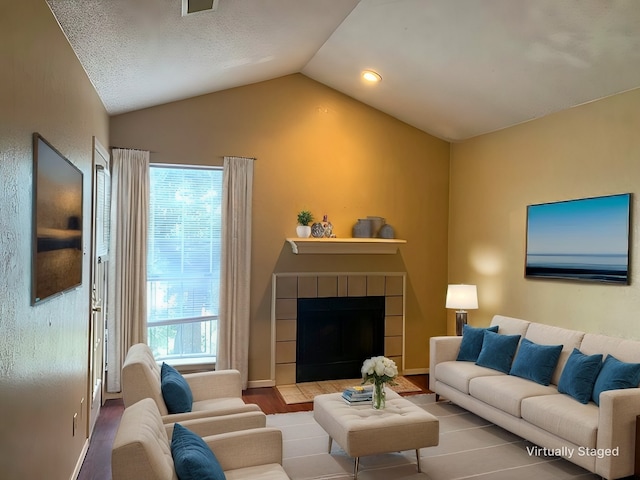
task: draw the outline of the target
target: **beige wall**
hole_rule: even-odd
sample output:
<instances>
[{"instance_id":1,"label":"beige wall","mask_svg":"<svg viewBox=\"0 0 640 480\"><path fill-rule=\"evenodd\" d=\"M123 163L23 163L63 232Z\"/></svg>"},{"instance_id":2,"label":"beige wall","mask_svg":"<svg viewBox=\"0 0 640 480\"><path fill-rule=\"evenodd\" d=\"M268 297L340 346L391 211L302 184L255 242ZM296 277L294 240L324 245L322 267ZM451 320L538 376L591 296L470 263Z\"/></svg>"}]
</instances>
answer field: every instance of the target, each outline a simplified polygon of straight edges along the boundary
<instances>
[{"instance_id":1,"label":"beige wall","mask_svg":"<svg viewBox=\"0 0 640 480\"><path fill-rule=\"evenodd\" d=\"M0 469L2 478L70 478L84 446L87 411L89 284L89 231L90 217L92 136L96 135L103 144L108 144L108 116L88 79L44 0L22 0L18 2L2 2L0 9L0 353ZM30 307L31 269L32 167L32 134L37 131L84 172L84 239L83 286L35 307ZM73 413L78 413L79 432L72 436Z\"/></svg>"},{"instance_id":2,"label":"beige wall","mask_svg":"<svg viewBox=\"0 0 640 480\"><path fill-rule=\"evenodd\" d=\"M270 275L274 272L337 271L407 271L407 368L418 370L427 368L427 338L446 332L443 300L447 282L478 283L481 309L470 314L472 324L486 324L496 312L551 324L640 338L637 327L640 308L640 287L635 278L640 263L637 213L640 181L640 89L452 146L450 171L450 145L410 127L299 74L112 118L111 125L102 105L44 0L3 1L0 12L0 303L0 421L2 427L0 463L3 478L70 478L83 448L84 431L72 437L72 416L79 412L81 426L86 418L89 289L88 222L84 223L83 287L35 307L30 307L32 133L38 131L85 173L84 216L90 218L91 137L95 135L102 144L153 150L152 162L221 164L223 154L257 157L255 181L250 379L257 381L269 378ZM632 286L615 286L523 279L526 204L621 192L634 192L632 263ZM296 211L309 207L317 216L328 213L338 236L348 236L355 219L367 215L383 215L408 242L398 255L349 256L294 256L283 239L294 234Z\"/></svg>"},{"instance_id":3,"label":"beige wall","mask_svg":"<svg viewBox=\"0 0 640 480\"><path fill-rule=\"evenodd\" d=\"M640 89L598 101L452 146L451 170L449 246L449 281L456 283L477 283L480 309L470 313L470 322L484 326L497 313L572 328L640 339L640 284L637 276L640 272L640 239L637 216L640 199ZM627 192L635 194L632 209L631 286L619 286L561 281L524 279L524 269L526 206L530 204Z\"/></svg>"},{"instance_id":4,"label":"beige wall","mask_svg":"<svg viewBox=\"0 0 640 480\"><path fill-rule=\"evenodd\" d=\"M110 125L111 145L152 150L151 161L168 163L221 164L223 155L255 157L251 302L250 382L270 379L270 357L271 275L275 272L343 271L350 272L378 272L407 271L407 368L427 370L428 364L428 337L445 332L445 314L443 299L446 292L449 152L449 144L426 134L303 76L298 74L113 117ZM293 255L284 238L295 235L296 212L308 207L318 218L327 213L338 237L349 237L356 219L369 215L383 216L395 227L397 236L408 241L398 255Z\"/></svg>"}]
</instances>

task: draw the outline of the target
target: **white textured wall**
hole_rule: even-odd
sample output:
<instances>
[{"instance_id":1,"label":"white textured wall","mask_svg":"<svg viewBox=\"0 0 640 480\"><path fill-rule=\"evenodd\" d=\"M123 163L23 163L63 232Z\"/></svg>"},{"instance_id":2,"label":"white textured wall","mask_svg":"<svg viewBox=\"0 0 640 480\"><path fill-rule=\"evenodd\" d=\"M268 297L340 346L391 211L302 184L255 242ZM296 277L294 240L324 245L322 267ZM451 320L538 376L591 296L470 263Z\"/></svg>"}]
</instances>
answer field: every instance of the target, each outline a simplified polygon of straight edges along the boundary
<instances>
[{"instance_id":1,"label":"white textured wall","mask_svg":"<svg viewBox=\"0 0 640 480\"><path fill-rule=\"evenodd\" d=\"M45 478L68 479L72 474L84 445L87 407L90 217L92 135L97 136L101 143L108 145L108 119L106 112L44 0L22 0L18 2L2 2L0 9L0 433L0 477L5 478ZM37 131L84 172L84 254L82 287L34 307L30 306L31 288L32 157L32 134ZM72 436L73 413L78 413L80 431Z\"/></svg>"}]
</instances>

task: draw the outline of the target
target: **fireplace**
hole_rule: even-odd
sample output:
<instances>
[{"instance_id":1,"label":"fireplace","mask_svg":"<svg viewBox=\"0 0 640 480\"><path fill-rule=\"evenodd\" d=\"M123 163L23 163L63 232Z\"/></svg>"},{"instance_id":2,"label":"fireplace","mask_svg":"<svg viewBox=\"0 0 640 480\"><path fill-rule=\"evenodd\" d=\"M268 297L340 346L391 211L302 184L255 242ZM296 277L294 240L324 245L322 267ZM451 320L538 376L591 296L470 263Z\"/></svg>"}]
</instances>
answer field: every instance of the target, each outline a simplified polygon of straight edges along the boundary
<instances>
[{"instance_id":1,"label":"fireplace","mask_svg":"<svg viewBox=\"0 0 640 480\"><path fill-rule=\"evenodd\" d=\"M336 374L330 371L334 368L326 366L308 368L303 365L308 359L313 366L329 350L340 350L335 343L309 341L299 347L298 342L306 342L298 337L299 329L337 329L350 330L354 328L365 331L376 331L375 347L371 350L358 352L358 360L351 359L351 378L360 378L360 368L363 360L371 356L381 354L394 360L401 372L404 368L404 322L405 272L373 273L306 273L278 273L273 275L272 294L272 348L271 379L277 385L295 384L301 378L309 378L304 370L315 370L311 378L318 380L328 380L343 377L344 373ZM326 299L338 299L339 311L342 307L342 302L368 302L367 298L376 298L371 302L382 302L382 321L379 314L377 327L355 325L366 321L360 320L353 325L339 323L332 319L327 326L315 322L310 327L300 326L298 303L307 304L307 300L320 300L322 304ZM367 334L350 332L352 350L354 340ZM349 363L341 357L347 348L342 344L338 363ZM303 351L302 364L298 366L298 351ZM345 315L350 318L354 315L341 313L336 316ZM298 369L303 370L302 377L298 376ZM335 318L331 316L320 314L321 317Z\"/></svg>"},{"instance_id":2,"label":"fireplace","mask_svg":"<svg viewBox=\"0 0 640 480\"><path fill-rule=\"evenodd\" d=\"M358 378L361 374L360 369L364 360L370 357L384 354L384 326L385 298L382 296L356 297L300 298L297 302L296 369L296 383L322 380Z\"/></svg>"}]
</instances>

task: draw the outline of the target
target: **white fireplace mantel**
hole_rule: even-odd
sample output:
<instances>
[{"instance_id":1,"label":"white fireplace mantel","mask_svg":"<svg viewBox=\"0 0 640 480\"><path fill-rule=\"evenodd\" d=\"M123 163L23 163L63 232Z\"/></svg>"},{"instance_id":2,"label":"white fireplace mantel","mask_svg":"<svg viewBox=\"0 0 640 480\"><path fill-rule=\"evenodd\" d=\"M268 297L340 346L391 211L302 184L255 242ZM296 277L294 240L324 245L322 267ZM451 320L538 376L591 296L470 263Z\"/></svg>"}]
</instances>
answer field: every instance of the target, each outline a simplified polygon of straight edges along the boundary
<instances>
[{"instance_id":1,"label":"white fireplace mantel","mask_svg":"<svg viewBox=\"0 0 640 480\"><path fill-rule=\"evenodd\" d=\"M285 238L290 245L294 254L396 254L399 246L407 243L406 240L394 239L366 238Z\"/></svg>"}]
</instances>

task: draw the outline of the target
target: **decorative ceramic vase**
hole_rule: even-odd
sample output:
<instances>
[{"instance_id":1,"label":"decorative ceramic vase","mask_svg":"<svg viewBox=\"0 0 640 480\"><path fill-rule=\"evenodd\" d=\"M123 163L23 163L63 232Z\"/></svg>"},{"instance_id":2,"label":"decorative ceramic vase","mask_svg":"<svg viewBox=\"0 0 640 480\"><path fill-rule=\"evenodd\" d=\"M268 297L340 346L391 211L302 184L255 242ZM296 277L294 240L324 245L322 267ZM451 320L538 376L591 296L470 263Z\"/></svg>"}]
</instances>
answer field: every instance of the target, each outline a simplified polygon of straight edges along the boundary
<instances>
[{"instance_id":1,"label":"decorative ceramic vase","mask_svg":"<svg viewBox=\"0 0 640 480\"><path fill-rule=\"evenodd\" d=\"M390 225L386 224L381 227L379 232L378 235L380 238L387 239L393 239L395 236L394 228Z\"/></svg>"},{"instance_id":2,"label":"decorative ceramic vase","mask_svg":"<svg viewBox=\"0 0 640 480\"><path fill-rule=\"evenodd\" d=\"M314 223L311 227L311 235L315 238L322 238L324 235L324 228L322 224L323 223L318 222Z\"/></svg>"},{"instance_id":3,"label":"decorative ceramic vase","mask_svg":"<svg viewBox=\"0 0 640 480\"><path fill-rule=\"evenodd\" d=\"M370 216L366 217L371 221L371 238L375 238L379 236L380 229L384 226L386 222L385 218L376 216Z\"/></svg>"},{"instance_id":4,"label":"decorative ceramic vase","mask_svg":"<svg viewBox=\"0 0 640 480\"><path fill-rule=\"evenodd\" d=\"M296 228L296 232L298 237L301 238L306 238L310 237L311 233L311 227L309 226L298 225Z\"/></svg>"},{"instance_id":5,"label":"decorative ceramic vase","mask_svg":"<svg viewBox=\"0 0 640 480\"><path fill-rule=\"evenodd\" d=\"M325 214L323 217L322 225L324 230L323 233L324 237L331 238L333 235L333 231L332 233L333 228L332 224L328 220L328 216Z\"/></svg>"},{"instance_id":6,"label":"decorative ceramic vase","mask_svg":"<svg viewBox=\"0 0 640 480\"><path fill-rule=\"evenodd\" d=\"M372 400L372 408L378 410L384 409L386 405L386 395L383 382L375 382L374 384Z\"/></svg>"},{"instance_id":7,"label":"decorative ceramic vase","mask_svg":"<svg viewBox=\"0 0 640 480\"><path fill-rule=\"evenodd\" d=\"M370 219L358 219L357 223L353 226L353 238L370 238L372 230L372 224Z\"/></svg>"}]
</instances>

